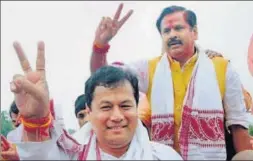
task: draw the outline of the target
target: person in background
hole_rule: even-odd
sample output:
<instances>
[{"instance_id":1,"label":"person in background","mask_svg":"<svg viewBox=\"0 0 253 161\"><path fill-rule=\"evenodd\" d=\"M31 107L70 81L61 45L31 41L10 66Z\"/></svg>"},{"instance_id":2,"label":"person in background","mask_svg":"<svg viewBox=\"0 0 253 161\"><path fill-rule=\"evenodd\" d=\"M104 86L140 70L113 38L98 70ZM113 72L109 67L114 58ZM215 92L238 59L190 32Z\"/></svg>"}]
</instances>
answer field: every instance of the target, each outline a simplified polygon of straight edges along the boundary
<instances>
[{"instance_id":1,"label":"person in background","mask_svg":"<svg viewBox=\"0 0 253 161\"><path fill-rule=\"evenodd\" d=\"M75 115L78 121L79 127L79 128L72 136L77 142L81 144L85 144L87 139L87 138L84 137L84 134L86 129L86 125L89 120L88 117L89 114L87 109L86 108L85 94L81 94L83 95L78 96L75 102Z\"/></svg>"},{"instance_id":2,"label":"person in background","mask_svg":"<svg viewBox=\"0 0 253 161\"><path fill-rule=\"evenodd\" d=\"M79 96L78 96L75 102L75 115L78 121L79 127L81 128L84 124L88 122L88 112L86 108L85 99L85 95L83 94Z\"/></svg>"},{"instance_id":3,"label":"person in background","mask_svg":"<svg viewBox=\"0 0 253 161\"><path fill-rule=\"evenodd\" d=\"M13 101L10 107L9 112L10 118L11 118L14 129L7 134L7 139L10 141L14 141L18 139L21 139L22 129L21 131L20 124L19 115L19 111L15 103L15 101Z\"/></svg>"},{"instance_id":4,"label":"person in background","mask_svg":"<svg viewBox=\"0 0 253 161\"><path fill-rule=\"evenodd\" d=\"M10 107L9 111L9 115L12 121L13 127L16 128L20 125L20 122L18 121L19 111L15 103L15 101L13 101Z\"/></svg>"}]
</instances>

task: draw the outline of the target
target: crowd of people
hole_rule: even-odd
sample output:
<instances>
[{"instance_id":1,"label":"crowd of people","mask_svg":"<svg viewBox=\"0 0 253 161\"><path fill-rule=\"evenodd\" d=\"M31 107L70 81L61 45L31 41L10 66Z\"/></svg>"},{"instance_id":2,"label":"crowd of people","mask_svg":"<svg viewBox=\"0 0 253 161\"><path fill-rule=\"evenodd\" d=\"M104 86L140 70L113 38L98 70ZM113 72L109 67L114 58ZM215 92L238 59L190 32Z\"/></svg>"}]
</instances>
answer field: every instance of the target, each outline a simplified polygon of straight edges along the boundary
<instances>
[{"instance_id":1,"label":"crowd of people","mask_svg":"<svg viewBox=\"0 0 253 161\"><path fill-rule=\"evenodd\" d=\"M163 47L161 52L158 51L157 57L147 60L142 60L127 64L121 62L107 63L107 57L110 47L110 42L132 14L133 9L120 19L123 4L120 4L113 18L109 17L103 17L97 28L92 49L90 64L91 75L85 83L85 91L76 98L74 112L79 124L80 129L72 136L56 122L53 107L53 103L49 96L49 90L46 77L45 64L45 42L38 42L36 68L33 70L20 44L15 42L14 47L24 73L23 75L14 75L10 88L16 98L10 108L10 116L16 129L9 133L7 139L1 136L1 158L5 160L60 160L64 159L79 160L232 160L253 160L253 140L248 131L249 126L248 111L252 110L253 103L249 92L243 87L238 74L233 68L230 61L224 58L222 54L216 51L203 49L196 41L198 38L197 17L194 12L181 6L170 6L163 9L156 22L156 26L161 38ZM253 77L253 36L249 47L248 58L249 70Z\"/></svg>"}]
</instances>

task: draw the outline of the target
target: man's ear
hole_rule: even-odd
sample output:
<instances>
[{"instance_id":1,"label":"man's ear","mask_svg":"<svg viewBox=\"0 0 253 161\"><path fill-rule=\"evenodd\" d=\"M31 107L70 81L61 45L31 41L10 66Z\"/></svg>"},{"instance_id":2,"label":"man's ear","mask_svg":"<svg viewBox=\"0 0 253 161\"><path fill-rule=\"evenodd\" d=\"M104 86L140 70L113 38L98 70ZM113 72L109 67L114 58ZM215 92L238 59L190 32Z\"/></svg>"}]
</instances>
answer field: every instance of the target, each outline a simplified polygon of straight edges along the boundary
<instances>
[{"instance_id":1,"label":"man's ear","mask_svg":"<svg viewBox=\"0 0 253 161\"><path fill-rule=\"evenodd\" d=\"M86 108L85 109L88 115L91 111L91 109L86 103Z\"/></svg>"},{"instance_id":2,"label":"man's ear","mask_svg":"<svg viewBox=\"0 0 253 161\"><path fill-rule=\"evenodd\" d=\"M194 40L198 40L198 29L196 25L192 28L192 30L194 34Z\"/></svg>"}]
</instances>

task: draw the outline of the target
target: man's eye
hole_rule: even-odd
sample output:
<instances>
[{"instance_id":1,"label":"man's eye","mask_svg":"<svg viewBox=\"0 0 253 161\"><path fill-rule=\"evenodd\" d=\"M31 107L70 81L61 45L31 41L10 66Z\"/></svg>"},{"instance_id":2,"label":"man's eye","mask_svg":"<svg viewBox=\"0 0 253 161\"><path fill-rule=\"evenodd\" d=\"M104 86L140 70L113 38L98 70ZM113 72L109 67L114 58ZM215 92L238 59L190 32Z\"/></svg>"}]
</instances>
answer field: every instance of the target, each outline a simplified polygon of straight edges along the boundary
<instances>
[{"instance_id":1,"label":"man's eye","mask_svg":"<svg viewBox=\"0 0 253 161\"><path fill-rule=\"evenodd\" d=\"M170 29L168 28L166 28L162 31L165 33L171 32L170 31Z\"/></svg>"},{"instance_id":2,"label":"man's eye","mask_svg":"<svg viewBox=\"0 0 253 161\"><path fill-rule=\"evenodd\" d=\"M175 29L177 31L179 31L183 29L183 27L181 26L176 26Z\"/></svg>"},{"instance_id":3,"label":"man's eye","mask_svg":"<svg viewBox=\"0 0 253 161\"><path fill-rule=\"evenodd\" d=\"M108 110L112 107L108 106L102 106L101 109L104 110Z\"/></svg>"},{"instance_id":4,"label":"man's eye","mask_svg":"<svg viewBox=\"0 0 253 161\"><path fill-rule=\"evenodd\" d=\"M82 119L86 116L84 114L80 114L79 113L78 118Z\"/></svg>"},{"instance_id":5,"label":"man's eye","mask_svg":"<svg viewBox=\"0 0 253 161\"><path fill-rule=\"evenodd\" d=\"M126 109L128 109L132 107L133 106L127 105L121 105L121 108Z\"/></svg>"}]
</instances>

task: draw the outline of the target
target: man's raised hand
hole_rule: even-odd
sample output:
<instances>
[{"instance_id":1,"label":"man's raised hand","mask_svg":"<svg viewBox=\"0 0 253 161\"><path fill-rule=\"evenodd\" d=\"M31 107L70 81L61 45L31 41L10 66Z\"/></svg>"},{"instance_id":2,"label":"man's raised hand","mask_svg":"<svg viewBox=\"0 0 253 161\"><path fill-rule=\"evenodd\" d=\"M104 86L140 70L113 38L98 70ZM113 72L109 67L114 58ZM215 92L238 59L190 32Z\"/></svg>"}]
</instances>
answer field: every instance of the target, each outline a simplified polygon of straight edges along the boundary
<instances>
[{"instance_id":1,"label":"man's raised hand","mask_svg":"<svg viewBox=\"0 0 253 161\"><path fill-rule=\"evenodd\" d=\"M18 57L22 68L24 72L24 75L17 74L13 76L13 80L10 85L10 90L14 93L15 97L15 101L21 115L27 118L38 118L45 117L49 112L49 93L47 84L46 80L45 63L45 47L44 42L38 42L37 53L36 70L32 70L29 62L19 42L14 42L13 45Z\"/></svg>"},{"instance_id":2,"label":"man's raised hand","mask_svg":"<svg viewBox=\"0 0 253 161\"><path fill-rule=\"evenodd\" d=\"M132 14L133 12L133 10L129 10L127 14L120 19L120 15L122 11L123 7L123 4L121 3L118 8L113 18L113 19L109 17L103 17L100 23L97 28L95 36L95 43L102 46L108 44L111 39L116 35L119 30Z\"/></svg>"}]
</instances>

